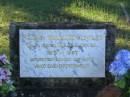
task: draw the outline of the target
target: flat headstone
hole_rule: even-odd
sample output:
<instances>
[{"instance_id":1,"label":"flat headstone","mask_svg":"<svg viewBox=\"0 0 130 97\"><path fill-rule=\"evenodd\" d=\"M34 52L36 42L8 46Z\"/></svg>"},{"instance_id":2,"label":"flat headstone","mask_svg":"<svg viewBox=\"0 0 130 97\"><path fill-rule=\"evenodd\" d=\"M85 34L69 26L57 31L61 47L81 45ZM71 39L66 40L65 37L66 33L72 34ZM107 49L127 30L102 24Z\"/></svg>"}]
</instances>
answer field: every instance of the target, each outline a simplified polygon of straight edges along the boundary
<instances>
[{"instance_id":1,"label":"flat headstone","mask_svg":"<svg viewBox=\"0 0 130 97\"><path fill-rule=\"evenodd\" d=\"M61 24L55 23L11 23L10 28L10 61L14 64L15 68L13 74L16 81L17 87L23 91L26 91L26 89L33 90L37 90L37 87L39 87L38 90L53 91L53 92L61 90L64 92L68 89L71 91L74 89L75 93L86 95L90 93L93 94L95 93L105 85L110 83L113 79L107 75L105 72L108 66L113 59L115 48L115 38L116 28L113 24L109 23L82 23L78 24L66 23L59 23ZM96 77L98 81L91 80ZM56 95L60 95L58 91ZM64 97L67 97L68 93L64 93L67 95Z\"/></svg>"}]
</instances>

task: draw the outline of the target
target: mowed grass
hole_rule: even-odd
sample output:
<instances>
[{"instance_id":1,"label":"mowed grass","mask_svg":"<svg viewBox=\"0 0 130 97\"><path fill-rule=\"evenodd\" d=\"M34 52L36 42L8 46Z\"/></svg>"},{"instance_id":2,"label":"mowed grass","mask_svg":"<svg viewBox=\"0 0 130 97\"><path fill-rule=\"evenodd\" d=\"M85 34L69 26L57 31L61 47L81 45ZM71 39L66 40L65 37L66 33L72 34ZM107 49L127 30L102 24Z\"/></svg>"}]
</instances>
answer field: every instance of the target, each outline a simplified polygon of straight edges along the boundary
<instances>
[{"instance_id":1,"label":"mowed grass","mask_svg":"<svg viewBox=\"0 0 130 97\"><path fill-rule=\"evenodd\" d=\"M125 48L130 49L130 26L126 21L124 16L123 11L120 6L120 4L121 2L125 4L126 8L130 15L130 0L0 0L0 52L1 54L4 53L8 55L9 55L9 37L8 39L9 26L10 22L14 22L12 21L19 22L87 22L110 22L114 23L119 31L116 35L116 45L118 49Z\"/></svg>"}]
</instances>

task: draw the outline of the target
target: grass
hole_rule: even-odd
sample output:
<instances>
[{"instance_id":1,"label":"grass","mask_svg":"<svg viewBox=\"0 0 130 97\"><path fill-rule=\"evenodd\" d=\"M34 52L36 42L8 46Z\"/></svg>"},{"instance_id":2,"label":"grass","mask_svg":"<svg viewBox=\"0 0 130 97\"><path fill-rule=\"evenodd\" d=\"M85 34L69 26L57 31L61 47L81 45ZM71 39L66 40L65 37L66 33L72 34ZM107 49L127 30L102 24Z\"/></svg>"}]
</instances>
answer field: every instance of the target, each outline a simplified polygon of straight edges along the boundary
<instances>
[{"instance_id":1,"label":"grass","mask_svg":"<svg viewBox=\"0 0 130 97\"><path fill-rule=\"evenodd\" d=\"M123 2L125 5L130 15L130 0L0 0L0 53L7 53L5 54L9 55L9 41L8 36L9 28L8 28L11 21L24 22L64 22L68 21L79 22L112 22L116 25L118 29L120 29L118 34L116 36L116 44L118 48L118 49L123 48L125 48L130 49L130 25L127 24L123 14L123 12L119 4L121 2Z\"/></svg>"}]
</instances>

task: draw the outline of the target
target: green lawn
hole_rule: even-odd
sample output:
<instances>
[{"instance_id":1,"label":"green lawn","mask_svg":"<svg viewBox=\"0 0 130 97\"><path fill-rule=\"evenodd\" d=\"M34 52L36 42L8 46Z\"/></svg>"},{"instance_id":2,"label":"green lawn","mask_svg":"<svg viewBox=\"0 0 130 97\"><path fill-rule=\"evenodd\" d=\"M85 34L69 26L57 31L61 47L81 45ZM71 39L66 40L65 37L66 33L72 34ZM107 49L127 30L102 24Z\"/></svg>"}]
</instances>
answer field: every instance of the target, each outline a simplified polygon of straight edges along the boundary
<instances>
[{"instance_id":1,"label":"green lawn","mask_svg":"<svg viewBox=\"0 0 130 97\"><path fill-rule=\"evenodd\" d=\"M116 44L118 48L125 48L130 49L130 24L128 25L125 20L124 17L123 12L121 8L119 3L122 2L124 3L130 15L130 0L0 0L0 53L7 53L5 54L9 55L9 44L8 33L9 25L11 21L24 22L67 22L65 21L71 22L69 21L76 22L112 22L116 25L118 29L120 29L117 35L116 36Z\"/></svg>"}]
</instances>

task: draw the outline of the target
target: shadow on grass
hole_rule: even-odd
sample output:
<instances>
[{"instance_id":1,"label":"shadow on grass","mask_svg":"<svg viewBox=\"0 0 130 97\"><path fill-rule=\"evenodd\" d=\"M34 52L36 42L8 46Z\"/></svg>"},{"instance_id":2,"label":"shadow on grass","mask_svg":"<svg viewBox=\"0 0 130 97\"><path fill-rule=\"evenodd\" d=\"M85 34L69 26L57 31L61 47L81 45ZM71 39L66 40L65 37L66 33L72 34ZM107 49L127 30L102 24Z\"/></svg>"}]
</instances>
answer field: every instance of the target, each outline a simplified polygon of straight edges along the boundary
<instances>
[{"instance_id":1,"label":"shadow on grass","mask_svg":"<svg viewBox=\"0 0 130 97\"><path fill-rule=\"evenodd\" d=\"M40 21L52 22L55 21L57 22L64 21L64 19L68 19L69 16L69 19L74 17L74 16L70 14L66 16L66 15L62 18L61 14L63 15L67 13L65 11L64 13L64 8L71 5L73 3L74 3L78 6L76 7L80 7L84 6L82 7L89 6L91 8L92 6L92 8L96 7L96 9L101 10L103 10L111 13L116 14L119 16L120 16L120 11L115 13L115 10L112 9L120 9L120 5L119 7L116 3L110 3L105 0L3 0L5 1L0 1L0 6L10 6L10 5L14 6L15 9L13 10L16 11L18 9L22 10L24 12L29 14L27 20L27 21L31 21L35 22ZM85 21L87 22L92 20L87 20L87 19L85 20L81 19L81 21ZM76 22L77 19L78 18L74 18ZM80 18L79 16L78 20ZM56 17L56 21L55 19ZM12 19L13 21L13 18Z\"/></svg>"}]
</instances>

